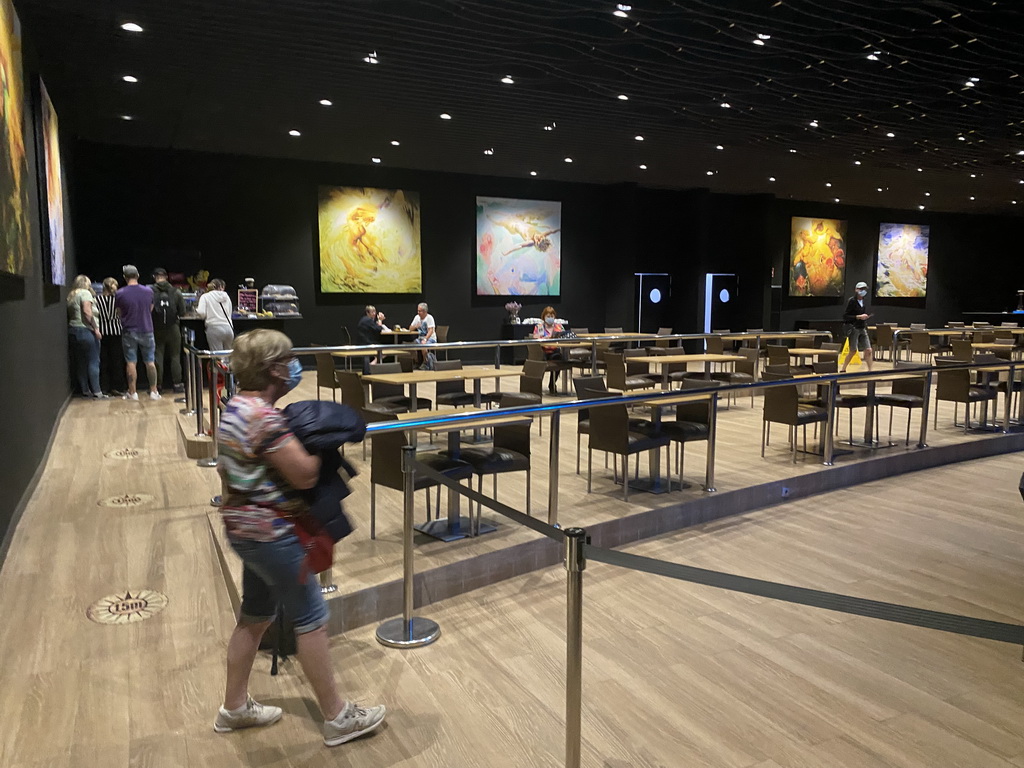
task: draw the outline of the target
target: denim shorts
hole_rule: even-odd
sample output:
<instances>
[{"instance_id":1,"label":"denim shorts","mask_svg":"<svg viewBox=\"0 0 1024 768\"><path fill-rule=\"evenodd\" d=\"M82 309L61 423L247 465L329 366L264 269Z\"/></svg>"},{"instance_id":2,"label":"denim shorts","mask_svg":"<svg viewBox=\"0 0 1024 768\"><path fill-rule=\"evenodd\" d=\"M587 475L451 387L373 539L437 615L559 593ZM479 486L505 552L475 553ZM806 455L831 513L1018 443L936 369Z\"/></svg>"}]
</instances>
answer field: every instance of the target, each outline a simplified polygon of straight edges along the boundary
<instances>
[{"instance_id":1,"label":"denim shorts","mask_svg":"<svg viewBox=\"0 0 1024 768\"><path fill-rule=\"evenodd\" d=\"M857 328L852 326L847 329L847 338L849 342L849 349L861 352L871 349L870 341L867 329L863 328Z\"/></svg>"},{"instance_id":2,"label":"denim shorts","mask_svg":"<svg viewBox=\"0 0 1024 768\"><path fill-rule=\"evenodd\" d=\"M153 333L140 332L124 330L121 337L123 351L126 363L137 364L137 350L141 349L144 363L153 363L155 359L155 338Z\"/></svg>"},{"instance_id":3,"label":"denim shorts","mask_svg":"<svg viewBox=\"0 0 1024 768\"><path fill-rule=\"evenodd\" d=\"M275 619L278 603L282 606L286 617L292 621L296 634L308 633L326 625L328 618L328 611L316 574L305 573L305 583L300 583L305 552L294 534L288 534L270 543L240 539L231 539L231 546L243 561L242 592L240 623L259 623Z\"/></svg>"}]
</instances>

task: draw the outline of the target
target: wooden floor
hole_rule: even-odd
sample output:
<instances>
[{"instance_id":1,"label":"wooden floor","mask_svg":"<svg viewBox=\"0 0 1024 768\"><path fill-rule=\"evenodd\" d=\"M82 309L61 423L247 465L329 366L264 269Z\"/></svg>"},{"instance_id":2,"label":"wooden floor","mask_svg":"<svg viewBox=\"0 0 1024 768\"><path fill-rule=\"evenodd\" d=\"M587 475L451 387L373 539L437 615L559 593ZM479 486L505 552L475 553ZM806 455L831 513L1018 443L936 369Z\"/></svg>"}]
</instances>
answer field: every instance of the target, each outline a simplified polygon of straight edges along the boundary
<instances>
[{"instance_id":1,"label":"wooden floor","mask_svg":"<svg viewBox=\"0 0 1024 768\"><path fill-rule=\"evenodd\" d=\"M442 639L430 648L401 652L379 647L369 626L333 640L335 661L346 694L388 704L389 724L376 736L331 750L322 747L309 691L293 661L274 679L261 656L251 682L254 696L285 708L284 721L263 731L216 736L211 727L223 684L223 655L233 618L206 517L216 475L182 458L173 415L178 406L165 402L72 403L61 424L47 468L15 535L0 577L0 724L0 766L453 766L558 766L563 751L564 574L558 567L510 580L424 610L443 627ZM586 574L584 765L605 768L652 766L935 766L1024 767L1024 671L1021 648L774 602L592 564ZM1014 454L895 478L719 522L634 546L631 552L858 596L1018 623L1024 620L1024 507L1016 487L1023 465ZM168 608L148 621L103 627L85 618L88 605L106 595L142 587L167 594ZM610 516L621 502L609 478L602 478L591 497L565 482L564 523L600 507ZM760 461L721 456L720 488ZM744 416L759 427L759 412L741 404L721 424ZM101 499L123 496L142 504L131 508L98 506ZM769 459L759 472L792 471L791 463ZM103 455L125 447L145 452L129 460ZM359 488L350 510L365 509L365 493ZM961 439L941 427L932 440Z\"/></svg>"}]
</instances>

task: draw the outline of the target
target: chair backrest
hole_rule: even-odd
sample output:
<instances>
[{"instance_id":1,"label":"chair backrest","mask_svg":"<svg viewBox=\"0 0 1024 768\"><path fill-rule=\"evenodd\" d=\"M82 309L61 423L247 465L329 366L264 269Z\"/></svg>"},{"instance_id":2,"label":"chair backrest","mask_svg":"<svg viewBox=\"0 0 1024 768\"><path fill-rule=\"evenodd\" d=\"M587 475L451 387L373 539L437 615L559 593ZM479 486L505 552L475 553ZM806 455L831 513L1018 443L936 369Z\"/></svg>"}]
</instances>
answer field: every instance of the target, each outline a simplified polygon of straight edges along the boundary
<instances>
[{"instance_id":1,"label":"chair backrest","mask_svg":"<svg viewBox=\"0 0 1024 768\"><path fill-rule=\"evenodd\" d=\"M446 343L448 340L449 325L437 325L435 328L435 333L438 343Z\"/></svg>"},{"instance_id":2,"label":"chair backrest","mask_svg":"<svg viewBox=\"0 0 1024 768\"><path fill-rule=\"evenodd\" d=\"M541 345L536 343L527 345L527 360L545 362L545 356Z\"/></svg>"},{"instance_id":3,"label":"chair backrest","mask_svg":"<svg viewBox=\"0 0 1024 768\"><path fill-rule=\"evenodd\" d=\"M1008 328L1015 328L1019 325L1015 322L1001 322L999 327Z\"/></svg>"},{"instance_id":4,"label":"chair backrest","mask_svg":"<svg viewBox=\"0 0 1024 768\"><path fill-rule=\"evenodd\" d=\"M650 369L650 365L645 362L632 362L630 358L645 356L650 356L650 351L646 348L633 348L623 350L622 353L626 367L626 376L637 376L649 373Z\"/></svg>"},{"instance_id":5,"label":"chair backrest","mask_svg":"<svg viewBox=\"0 0 1024 768\"><path fill-rule=\"evenodd\" d=\"M936 398L943 400L949 400L959 402L967 402L971 385L969 369L960 369L958 370L936 370Z\"/></svg>"},{"instance_id":6,"label":"chair backrest","mask_svg":"<svg viewBox=\"0 0 1024 768\"><path fill-rule=\"evenodd\" d=\"M824 350L841 351L842 347L841 343L833 342L822 342L820 348L820 349Z\"/></svg>"},{"instance_id":7,"label":"chair backrest","mask_svg":"<svg viewBox=\"0 0 1024 768\"><path fill-rule=\"evenodd\" d=\"M927 326L925 323L911 323L909 327L912 330L925 330Z\"/></svg>"},{"instance_id":8,"label":"chair backrest","mask_svg":"<svg viewBox=\"0 0 1024 768\"><path fill-rule=\"evenodd\" d=\"M791 378L793 374L789 364L784 365L778 364L769 364L764 366L762 376L762 380L778 380Z\"/></svg>"},{"instance_id":9,"label":"chair backrest","mask_svg":"<svg viewBox=\"0 0 1024 768\"><path fill-rule=\"evenodd\" d=\"M383 397L402 396L406 395L404 385L400 384L373 382L371 386L372 400ZM370 370L371 374L387 374L400 373L404 372L401 362L385 363L376 363L374 362L370 364Z\"/></svg>"},{"instance_id":10,"label":"chair backrest","mask_svg":"<svg viewBox=\"0 0 1024 768\"><path fill-rule=\"evenodd\" d=\"M830 360L828 361L820 361L812 362L812 371L816 374L830 374L838 372L838 362L835 360Z\"/></svg>"},{"instance_id":11,"label":"chair backrest","mask_svg":"<svg viewBox=\"0 0 1024 768\"><path fill-rule=\"evenodd\" d=\"M657 335L669 335L673 333L673 327L659 327L657 331Z\"/></svg>"},{"instance_id":12,"label":"chair backrest","mask_svg":"<svg viewBox=\"0 0 1024 768\"><path fill-rule=\"evenodd\" d=\"M335 376L342 393L342 402L352 408L358 411L362 411L365 407L365 394L360 374L350 371L336 371Z\"/></svg>"},{"instance_id":13,"label":"chair backrest","mask_svg":"<svg viewBox=\"0 0 1024 768\"><path fill-rule=\"evenodd\" d=\"M578 400L591 399L598 396L596 393L600 392L607 393L608 390L603 376L580 376L578 377L573 377L573 385Z\"/></svg>"},{"instance_id":14,"label":"chair backrest","mask_svg":"<svg viewBox=\"0 0 1024 768\"><path fill-rule=\"evenodd\" d=\"M736 372L745 373L752 376L756 376L756 370L759 360L759 356L756 349L747 347L740 347L735 354L739 355L741 359L737 359L734 363L734 369Z\"/></svg>"},{"instance_id":15,"label":"chair backrest","mask_svg":"<svg viewBox=\"0 0 1024 768\"><path fill-rule=\"evenodd\" d=\"M967 339L951 339L952 357L962 361L971 361L973 354L972 342Z\"/></svg>"},{"instance_id":16,"label":"chair backrest","mask_svg":"<svg viewBox=\"0 0 1024 768\"><path fill-rule=\"evenodd\" d=\"M964 322L955 321L951 321L947 323L947 327L954 328L962 328L965 326Z\"/></svg>"},{"instance_id":17,"label":"chair backrest","mask_svg":"<svg viewBox=\"0 0 1024 768\"><path fill-rule=\"evenodd\" d=\"M984 332L975 334L975 340L979 343L992 343L995 338L995 332Z\"/></svg>"},{"instance_id":18,"label":"chair backrest","mask_svg":"<svg viewBox=\"0 0 1024 768\"><path fill-rule=\"evenodd\" d=\"M1014 339L1014 335L1013 331L1009 330L1002 330L998 329L993 332L994 339L997 343L1002 341L1009 340L1012 342Z\"/></svg>"},{"instance_id":19,"label":"chair backrest","mask_svg":"<svg viewBox=\"0 0 1024 768\"><path fill-rule=\"evenodd\" d=\"M789 365L790 357L788 348L781 345L767 345L768 355L768 360L770 365Z\"/></svg>"},{"instance_id":20,"label":"chair backrest","mask_svg":"<svg viewBox=\"0 0 1024 768\"><path fill-rule=\"evenodd\" d=\"M450 394L462 394L466 393L466 383L463 379L453 381L438 381L435 385L435 391L436 395ZM435 371L456 370L461 370L463 366L462 360L436 360L435 365Z\"/></svg>"},{"instance_id":21,"label":"chair backrest","mask_svg":"<svg viewBox=\"0 0 1024 768\"><path fill-rule=\"evenodd\" d=\"M317 376L317 386L335 389L339 387L335 374L336 370L333 356L328 353L315 353Z\"/></svg>"},{"instance_id":22,"label":"chair backrest","mask_svg":"<svg viewBox=\"0 0 1024 768\"><path fill-rule=\"evenodd\" d=\"M527 359L524 363L523 370L519 383L520 392L527 393L543 397L543 378L546 371L547 367L545 362Z\"/></svg>"},{"instance_id":23,"label":"chair backrest","mask_svg":"<svg viewBox=\"0 0 1024 768\"><path fill-rule=\"evenodd\" d=\"M676 420L707 425L710 423L711 397L704 400L685 403L681 403L676 406ZM703 439L707 439L706 435Z\"/></svg>"},{"instance_id":24,"label":"chair backrest","mask_svg":"<svg viewBox=\"0 0 1024 768\"><path fill-rule=\"evenodd\" d=\"M659 327L657 333L658 336L663 336L672 334L674 330L670 327ZM655 345L662 348L667 347L673 342L673 340L667 339L660 339L660 338L655 341Z\"/></svg>"},{"instance_id":25,"label":"chair backrest","mask_svg":"<svg viewBox=\"0 0 1024 768\"><path fill-rule=\"evenodd\" d=\"M605 327L605 333L619 334L623 334L623 327Z\"/></svg>"},{"instance_id":26,"label":"chair backrest","mask_svg":"<svg viewBox=\"0 0 1024 768\"><path fill-rule=\"evenodd\" d=\"M932 352L929 333L917 331L913 331L909 333L909 351L913 353L928 354Z\"/></svg>"},{"instance_id":27,"label":"chair backrest","mask_svg":"<svg viewBox=\"0 0 1024 768\"><path fill-rule=\"evenodd\" d=\"M605 354L605 359L607 379L607 385L610 389L625 390L626 370L623 354L618 354L611 352Z\"/></svg>"},{"instance_id":28,"label":"chair backrest","mask_svg":"<svg viewBox=\"0 0 1024 768\"><path fill-rule=\"evenodd\" d=\"M761 328L749 328L744 332L749 333L763 333L765 329Z\"/></svg>"},{"instance_id":29,"label":"chair backrest","mask_svg":"<svg viewBox=\"0 0 1024 768\"><path fill-rule=\"evenodd\" d=\"M572 330L577 336L587 335L590 333L589 328L585 327L573 327Z\"/></svg>"},{"instance_id":30,"label":"chair backrest","mask_svg":"<svg viewBox=\"0 0 1024 768\"><path fill-rule=\"evenodd\" d=\"M705 349L707 354L724 354L724 340L720 337L710 336L705 338Z\"/></svg>"},{"instance_id":31,"label":"chair backrest","mask_svg":"<svg viewBox=\"0 0 1024 768\"><path fill-rule=\"evenodd\" d=\"M493 443L493 448L505 448L527 456L531 456L531 425L528 421L521 424L500 425L494 428ZM502 393L499 403L499 408L509 408L526 405L533 405L527 399L515 393Z\"/></svg>"},{"instance_id":32,"label":"chair backrest","mask_svg":"<svg viewBox=\"0 0 1024 768\"><path fill-rule=\"evenodd\" d=\"M629 424L627 409L625 405L611 405L590 409L589 417L590 421L590 445L593 449L613 452L621 454L625 452L628 446Z\"/></svg>"},{"instance_id":33,"label":"chair backrest","mask_svg":"<svg viewBox=\"0 0 1024 768\"><path fill-rule=\"evenodd\" d=\"M405 430L374 435L371 439L371 483L382 485L399 491L404 489L404 474L402 470L402 448L410 443L409 435ZM384 417L379 420L390 420Z\"/></svg>"},{"instance_id":34,"label":"chair backrest","mask_svg":"<svg viewBox=\"0 0 1024 768\"><path fill-rule=\"evenodd\" d=\"M795 338L794 346L798 348L813 348L816 337L809 335L803 335Z\"/></svg>"},{"instance_id":35,"label":"chair backrest","mask_svg":"<svg viewBox=\"0 0 1024 768\"><path fill-rule=\"evenodd\" d=\"M727 334L731 333L731 329L714 329L713 328L712 333L717 334Z\"/></svg>"},{"instance_id":36,"label":"chair backrest","mask_svg":"<svg viewBox=\"0 0 1024 768\"><path fill-rule=\"evenodd\" d=\"M797 417L797 411L799 404L799 393L796 385L770 387L764 390L763 418L767 421L789 424L795 424Z\"/></svg>"},{"instance_id":37,"label":"chair backrest","mask_svg":"<svg viewBox=\"0 0 1024 768\"><path fill-rule=\"evenodd\" d=\"M876 345L882 348L888 348L892 346L894 337L894 330L892 326L886 325L877 325L875 332L875 341Z\"/></svg>"},{"instance_id":38,"label":"chair backrest","mask_svg":"<svg viewBox=\"0 0 1024 768\"><path fill-rule=\"evenodd\" d=\"M892 394L909 395L923 398L927 383L927 378L923 375L918 377L893 380L891 390ZM920 368L918 364L897 361L894 366L894 370Z\"/></svg>"}]
</instances>

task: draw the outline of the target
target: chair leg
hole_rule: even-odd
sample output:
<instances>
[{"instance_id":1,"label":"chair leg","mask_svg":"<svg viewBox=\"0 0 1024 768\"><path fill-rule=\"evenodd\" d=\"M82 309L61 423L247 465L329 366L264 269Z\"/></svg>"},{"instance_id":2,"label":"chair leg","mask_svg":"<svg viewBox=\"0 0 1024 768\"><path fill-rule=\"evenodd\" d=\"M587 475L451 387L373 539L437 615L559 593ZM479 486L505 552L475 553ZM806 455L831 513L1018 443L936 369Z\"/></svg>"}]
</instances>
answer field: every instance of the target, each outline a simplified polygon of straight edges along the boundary
<instances>
[{"instance_id":1,"label":"chair leg","mask_svg":"<svg viewBox=\"0 0 1024 768\"><path fill-rule=\"evenodd\" d=\"M912 409L907 409L907 428L905 445L909 447L909 443L910 431L911 423ZM890 433L891 435L891 428Z\"/></svg>"},{"instance_id":2,"label":"chair leg","mask_svg":"<svg viewBox=\"0 0 1024 768\"><path fill-rule=\"evenodd\" d=\"M762 425L761 448L761 457L764 458L765 452L767 429L769 422L763 418Z\"/></svg>"},{"instance_id":3,"label":"chair leg","mask_svg":"<svg viewBox=\"0 0 1024 768\"><path fill-rule=\"evenodd\" d=\"M890 406L889 432L888 432L890 439L892 435L893 419L894 407ZM909 423L909 413L908 415L908 425Z\"/></svg>"},{"instance_id":4,"label":"chair leg","mask_svg":"<svg viewBox=\"0 0 1024 768\"><path fill-rule=\"evenodd\" d=\"M576 474L579 475L580 473L580 467L581 445L581 436L578 430L577 433L576 448L577 448L576 455Z\"/></svg>"},{"instance_id":5,"label":"chair leg","mask_svg":"<svg viewBox=\"0 0 1024 768\"><path fill-rule=\"evenodd\" d=\"M370 517L370 536L371 540L376 538L375 532L376 524L376 484L371 481Z\"/></svg>"},{"instance_id":6,"label":"chair leg","mask_svg":"<svg viewBox=\"0 0 1024 768\"><path fill-rule=\"evenodd\" d=\"M592 450L588 444L588 469L587 492L588 494L592 492Z\"/></svg>"},{"instance_id":7,"label":"chair leg","mask_svg":"<svg viewBox=\"0 0 1024 768\"><path fill-rule=\"evenodd\" d=\"M797 434L795 425L791 425L789 428L789 436L792 455L792 461L795 465L797 457Z\"/></svg>"},{"instance_id":8,"label":"chair leg","mask_svg":"<svg viewBox=\"0 0 1024 768\"><path fill-rule=\"evenodd\" d=\"M623 460L623 478L624 500L628 502L629 494L629 469L628 454L623 454L622 458Z\"/></svg>"},{"instance_id":9,"label":"chair leg","mask_svg":"<svg viewBox=\"0 0 1024 768\"><path fill-rule=\"evenodd\" d=\"M428 523L432 520L430 499L429 488L426 491L426 519ZM439 509L438 511L438 517L439 515Z\"/></svg>"},{"instance_id":10,"label":"chair leg","mask_svg":"<svg viewBox=\"0 0 1024 768\"><path fill-rule=\"evenodd\" d=\"M528 516L532 516L531 507L531 469L527 467L526 474L526 512Z\"/></svg>"}]
</instances>

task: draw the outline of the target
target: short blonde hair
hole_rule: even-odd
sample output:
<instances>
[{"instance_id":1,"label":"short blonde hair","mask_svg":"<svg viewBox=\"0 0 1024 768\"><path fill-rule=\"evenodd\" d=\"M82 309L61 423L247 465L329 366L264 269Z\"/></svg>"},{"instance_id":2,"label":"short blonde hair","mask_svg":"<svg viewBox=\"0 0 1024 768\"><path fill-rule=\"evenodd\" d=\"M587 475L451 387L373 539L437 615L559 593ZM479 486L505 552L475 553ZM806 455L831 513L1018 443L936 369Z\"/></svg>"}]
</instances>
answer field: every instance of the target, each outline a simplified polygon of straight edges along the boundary
<instances>
[{"instance_id":1,"label":"short blonde hair","mask_svg":"<svg viewBox=\"0 0 1024 768\"><path fill-rule=\"evenodd\" d=\"M256 329L240 335L234 339L230 363L230 367L241 389L258 391L265 389L272 381L269 370L272 363L284 361L290 354L293 346L292 341L283 332L267 329Z\"/></svg>"},{"instance_id":2,"label":"short blonde hair","mask_svg":"<svg viewBox=\"0 0 1024 768\"><path fill-rule=\"evenodd\" d=\"M88 290L93 296L95 294L92 288L91 281L89 277L83 274L78 274L73 282L67 298L69 304L78 290Z\"/></svg>"},{"instance_id":3,"label":"short blonde hair","mask_svg":"<svg viewBox=\"0 0 1024 768\"><path fill-rule=\"evenodd\" d=\"M103 280L102 284L104 295L114 295L119 287L118 281L113 277L108 277Z\"/></svg>"}]
</instances>

